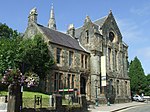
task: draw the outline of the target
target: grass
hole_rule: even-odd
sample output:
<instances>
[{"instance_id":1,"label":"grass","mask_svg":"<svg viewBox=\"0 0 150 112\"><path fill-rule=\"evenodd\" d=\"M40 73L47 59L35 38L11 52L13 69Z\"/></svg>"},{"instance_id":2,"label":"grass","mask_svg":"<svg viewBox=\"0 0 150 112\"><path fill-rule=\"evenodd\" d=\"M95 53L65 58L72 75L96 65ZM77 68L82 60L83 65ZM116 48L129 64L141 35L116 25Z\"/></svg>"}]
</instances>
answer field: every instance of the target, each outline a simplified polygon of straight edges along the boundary
<instances>
[{"instance_id":1,"label":"grass","mask_svg":"<svg viewBox=\"0 0 150 112\"><path fill-rule=\"evenodd\" d=\"M45 108L49 107L49 95L42 93L38 92L34 92L24 91L23 94L23 107L30 108L34 108L34 104L35 100L34 97L35 99L35 95L40 96L42 95L42 107ZM69 100L67 100L63 98L62 99L62 104L65 105L69 105ZM0 91L0 96L4 96L9 94L8 93L7 91ZM36 105L37 108L41 106L40 105ZM70 104L72 103L71 101Z\"/></svg>"},{"instance_id":2,"label":"grass","mask_svg":"<svg viewBox=\"0 0 150 112\"><path fill-rule=\"evenodd\" d=\"M9 94L8 93L7 91L0 91L0 96L4 96Z\"/></svg>"},{"instance_id":3,"label":"grass","mask_svg":"<svg viewBox=\"0 0 150 112\"><path fill-rule=\"evenodd\" d=\"M35 95L39 95L38 96L42 95L42 98L49 98L49 95L42 93L38 92L34 92L24 91L23 94L23 98L34 98ZM6 91L0 91L0 95L3 96L8 95L8 92Z\"/></svg>"},{"instance_id":4,"label":"grass","mask_svg":"<svg viewBox=\"0 0 150 112\"><path fill-rule=\"evenodd\" d=\"M37 92L33 92L25 91L23 93L23 98L34 98L35 95L39 95L38 96L42 95L42 98L49 98L49 95Z\"/></svg>"}]
</instances>

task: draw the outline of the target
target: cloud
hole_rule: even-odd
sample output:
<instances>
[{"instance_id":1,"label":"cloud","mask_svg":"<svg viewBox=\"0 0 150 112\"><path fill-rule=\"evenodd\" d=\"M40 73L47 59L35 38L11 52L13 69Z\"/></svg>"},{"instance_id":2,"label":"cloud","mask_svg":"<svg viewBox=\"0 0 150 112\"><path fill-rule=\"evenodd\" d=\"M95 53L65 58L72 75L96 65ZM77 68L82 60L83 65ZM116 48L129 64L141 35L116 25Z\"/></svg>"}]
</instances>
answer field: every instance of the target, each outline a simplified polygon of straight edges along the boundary
<instances>
[{"instance_id":1,"label":"cloud","mask_svg":"<svg viewBox=\"0 0 150 112\"><path fill-rule=\"evenodd\" d=\"M150 60L150 51L149 53L150 49L150 46L146 47L145 47L138 50L137 53L139 55L145 59L148 60Z\"/></svg>"},{"instance_id":2,"label":"cloud","mask_svg":"<svg viewBox=\"0 0 150 112\"><path fill-rule=\"evenodd\" d=\"M141 30L137 23L131 20L127 19L117 19L117 22L122 34L123 38L123 40L129 44L134 43L136 44L140 42L140 44L143 40L144 42L144 38L141 39L142 33L142 28Z\"/></svg>"},{"instance_id":3,"label":"cloud","mask_svg":"<svg viewBox=\"0 0 150 112\"><path fill-rule=\"evenodd\" d=\"M148 32L146 33L145 33L147 29L146 27L141 27L140 25L144 23L139 24L138 22L137 24L137 21L129 19L117 19L117 22L121 32L123 36L123 41L124 41L128 44L129 48L128 49L129 61L133 60L136 55L140 60L142 64L144 70L146 74L149 73L150 73L149 67L150 65L150 48L149 41L150 41Z\"/></svg>"},{"instance_id":4,"label":"cloud","mask_svg":"<svg viewBox=\"0 0 150 112\"><path fill-rule=\"evenodd\" d=\"M136 14L140 16L146 15L150 15L149 11L150 13L150 3L145 3L147 4L141 4L140 7L132 7L130 10L131 13Z\"/></svg>"}]
</instances>

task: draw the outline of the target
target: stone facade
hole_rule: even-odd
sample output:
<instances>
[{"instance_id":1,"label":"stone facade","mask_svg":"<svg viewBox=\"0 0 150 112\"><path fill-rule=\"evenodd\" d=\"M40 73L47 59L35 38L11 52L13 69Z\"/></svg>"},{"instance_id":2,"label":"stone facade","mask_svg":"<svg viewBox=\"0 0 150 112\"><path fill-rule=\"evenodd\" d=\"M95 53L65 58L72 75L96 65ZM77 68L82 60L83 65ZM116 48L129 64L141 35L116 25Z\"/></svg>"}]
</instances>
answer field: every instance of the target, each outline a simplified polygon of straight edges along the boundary
<instances>
[{"instance_id":1,"label":"stone facade","mask_svg":"<svg viewBox=\"0 0 150 112\"><path fill-rule=\"evenodd\" d=\"M47 27L37 24L37 12L34 10L32 14L30 13L29 17L28 26L24 35L24 38L32 37L37 34L41 35L45 40L48 44L50 53L55 61L55 65L47 76L46 85L46 93L51 93L70 94L68 93L85 94L87 99L87 100L94 101L97 99L102 103L107 102L108 97L110 99L111 103L116 102L122 101L124 102L129 100L130 96L130 80L127 74L128 65L127 67L128 59L128 47L122 40L122 36L113 15L111 11L107 16L100 19L96 21L92 22L88 16L85 19L83 26L79 28L75 29L72 23L68 29L67 34L57 31L55 20L53 6L52 8L49 22ZM102 57L105 57L102 63Z\"/></svg>"}]
</instances>

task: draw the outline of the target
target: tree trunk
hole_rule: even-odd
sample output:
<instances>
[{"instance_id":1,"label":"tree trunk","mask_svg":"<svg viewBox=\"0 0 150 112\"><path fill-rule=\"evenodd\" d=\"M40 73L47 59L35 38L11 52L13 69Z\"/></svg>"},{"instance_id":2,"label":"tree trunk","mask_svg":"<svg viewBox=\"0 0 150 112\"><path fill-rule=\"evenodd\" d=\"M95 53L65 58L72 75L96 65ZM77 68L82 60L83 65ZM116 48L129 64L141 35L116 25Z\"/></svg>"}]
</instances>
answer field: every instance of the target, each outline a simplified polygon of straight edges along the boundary
<instances>
[{"instance_id":1,"label":"tree trunk","mask_svg":"<svg viewBox=\"0 0 150 112\"><path fill-rule=\"evenodd\" d=\"M15 85L10 84L8 87L9 94L8 103L7 112L20 112L20 110L22 106L22 101L21 86L18 84L13 84Z\"/></svg>"}]
</instances>

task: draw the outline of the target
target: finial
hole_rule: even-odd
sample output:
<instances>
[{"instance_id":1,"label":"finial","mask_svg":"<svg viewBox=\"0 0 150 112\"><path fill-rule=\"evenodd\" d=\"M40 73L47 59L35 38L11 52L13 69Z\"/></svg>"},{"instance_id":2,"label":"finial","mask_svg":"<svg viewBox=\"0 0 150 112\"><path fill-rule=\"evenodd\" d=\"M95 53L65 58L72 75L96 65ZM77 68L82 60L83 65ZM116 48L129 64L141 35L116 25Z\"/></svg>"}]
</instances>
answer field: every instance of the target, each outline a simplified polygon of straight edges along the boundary
<instances>
[{"instance_id":1,"label":"finial","mask_svg":"<svg viewBox=\"0 0 150 112\"><path fill-rule=\"evenodd\" d=\"M90 17L87 15L85 19L85 23L91 22Z\"/></svg>"},{"instance_id":2,"label":"finial","mask_svg":"<svg viewBox=\"0 0 150 112\"><path fill-rule=\"evenodd\" d=\"M112 11L110 8L109 14L113 12Z\"/></svg>"},{"instance_id":3,"label":"finial","mask_svg":"<svg viewBox=\"0 0 150 112\"><path fill-rule=\"evenodd\" d=\"M37 15L38 15L36 7L34 7L34 8L30 10L29 17L28 18L28 22L33 22L37 23Z\"/></svg>"},{"instance_id":4,"label":"finial","mask_svg":"<svg viewBox=\"0 0 150 112\"><path fill-rule=\"evenodd\" d=\"M53 2L51 5L50 18L48 23L48 27L52 29L56 30L56 25L54 12Z\"/></svg>"}]
</instances>

